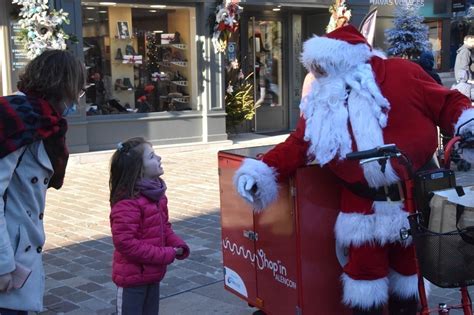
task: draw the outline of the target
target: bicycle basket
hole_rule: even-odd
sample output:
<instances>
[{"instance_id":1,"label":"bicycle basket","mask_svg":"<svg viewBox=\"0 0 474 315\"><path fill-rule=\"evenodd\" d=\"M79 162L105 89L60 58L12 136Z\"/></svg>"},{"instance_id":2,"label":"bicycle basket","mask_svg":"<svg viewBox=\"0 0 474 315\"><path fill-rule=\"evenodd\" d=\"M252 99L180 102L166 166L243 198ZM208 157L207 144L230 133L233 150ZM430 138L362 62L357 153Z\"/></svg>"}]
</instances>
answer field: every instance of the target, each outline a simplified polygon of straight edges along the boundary
<instances>
[{"instance_id":1,"label":"bicycle basket","mask_svg":"<svg viewBox=\"0 0 474 315\"><path fill-rule=\"evenodd\" d=\"M474 195L473 187L465 187L466 197L456 198L450 191L435 192L430 204L431 208L430 218L427 225L420 212L409 217L410 226L418 260L421 274L427 279L438 286L445 288L449 288L472 285L474 284L474 208L469 207L465 201Z\"/></svg>"}]
</instances>

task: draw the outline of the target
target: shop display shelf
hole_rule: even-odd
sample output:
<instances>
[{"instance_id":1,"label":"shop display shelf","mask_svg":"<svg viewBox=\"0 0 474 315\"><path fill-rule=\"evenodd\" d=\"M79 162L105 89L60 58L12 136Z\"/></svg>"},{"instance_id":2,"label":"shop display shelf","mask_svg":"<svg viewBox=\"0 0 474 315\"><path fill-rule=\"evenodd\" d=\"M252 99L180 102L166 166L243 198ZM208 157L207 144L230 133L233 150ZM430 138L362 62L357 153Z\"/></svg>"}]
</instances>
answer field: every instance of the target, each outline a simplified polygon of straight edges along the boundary
<instances>
[{"instance_id":1,"label":"shop display shelf","mask_svg":"<svg viewBox=\"0 0 474 315\"><path fill-rule=\"evenodd\" d=\"M156 46L161 47L171 47L183 50L186 50L188 46L186 45L188 44L175 43L171 43L169 44L161 44Z\"/></svg>"},{"instance_id":2,"label":"shop display shelf","mask_svg":"<svg viewBox=\"0 0 474 315\"><path fill-rule=\"evenodd\" d=\"M176 85L183 86L188 86L188 81L183 80L179 81L178 81L173 80L170 82Z\"/></svg>"},{"instance_id":3,"label":"shop display shelf","mask_svg":"<svg viewBox=\"0 0 474 315\"><path fill-rule=\"evenodd\" d=\"M189 103L189 96L184 96L182 97L172 97L171 99L176 102L181 103Z\"/></svg>"},{"instance_id":4,"label":"shop display shelf","mask_svg":"<svg viewBox=\"0 0 474 315\"><path fill-rule=\"evenodd\" d=\"M174 65L176 65L182 67L187 67L188 63L187 61L171 61L170 63Z\"/></svg>"},{"instance_id":5,"label":"shop display shelf","mask_svg":"<svg viewBox=\"0 0 474 315\"><path fill-rule=\"evenodd\" d=\"M171 46L178 49L185 50L187 49L187 45L185 44L171 44Z\"/></svg>"}]
</instances>

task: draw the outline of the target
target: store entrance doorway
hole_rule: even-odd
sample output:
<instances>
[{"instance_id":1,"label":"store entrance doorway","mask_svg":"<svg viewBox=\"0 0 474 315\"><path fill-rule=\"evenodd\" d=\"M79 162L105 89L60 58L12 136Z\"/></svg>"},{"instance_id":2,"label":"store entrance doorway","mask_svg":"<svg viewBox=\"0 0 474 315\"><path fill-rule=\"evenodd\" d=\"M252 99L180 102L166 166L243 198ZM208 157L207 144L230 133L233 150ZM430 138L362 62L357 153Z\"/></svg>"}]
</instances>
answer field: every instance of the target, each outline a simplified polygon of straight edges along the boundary
<instances>
[{"instance_id":1,"label":"store entrance doorway","mask_svg":"<svg viewBox=\"0 0 474 315\"><path fill-rule=\"evenodd\" d=\"M285 46L284 27L284 20L276 17L260 17L256 15L250 15L243 19L243 34L248 38L242 46L242 53L247 59L247 73L253 72L254 101L256 108L256 114L253 123L253 130L256 132L266 132L288 130L288 94L287 83L285 79L288 69L285 69L285 56L283 48Z\"/></svg>"}]
</instances>

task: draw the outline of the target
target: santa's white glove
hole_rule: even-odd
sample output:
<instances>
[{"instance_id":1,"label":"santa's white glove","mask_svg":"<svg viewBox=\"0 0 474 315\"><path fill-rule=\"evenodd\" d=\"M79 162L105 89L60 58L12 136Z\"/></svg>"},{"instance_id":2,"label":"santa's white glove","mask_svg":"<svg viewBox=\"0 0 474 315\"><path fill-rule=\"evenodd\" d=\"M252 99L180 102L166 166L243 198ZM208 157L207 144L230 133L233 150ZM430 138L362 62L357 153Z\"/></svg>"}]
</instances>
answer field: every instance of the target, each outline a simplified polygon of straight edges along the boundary
<instances>
[{"instance_id":1,"label":"santa's white glove","mask_svg":"<svg viewBox=\"0 0 474 315\"><path fill-rule=\"evenodd\" d=\"M474 135L474 121L470 121L474 118L474 108L469 108L462 113L458 121L455 126L455 131L459 130L460 135L465 136L469 133ZM466 161L470 163L474 163L474 149L468 148L464 148L462 154L462 158L466 160Z\"/></svg>"},{"instance_id":2,"label":"santa's white glove","mask_svg":"<svg viewBox=\"0 0 474 315\"><path fill-rule=\"evenodd\" d=\"M243 162L235 174L233 179L235 187L239 195L243 197L253 208L253 212L259 212L266 208L276 199L278 194L277 175L274 169L270 167L262 161L249 158L243 160Z\"/></svg>"},{"instance_id":3,"label":"santa's white glove","mask_svg":"<svg viewBox=\"0 0 474 315\"><path fill-rule=\"evenodd\" d=\"M237 190L240 195L241 196L249 202L254 204L256 187L255 185L257 181L251 176L243 174L237 179Z\"/></svg>"}]
</instances>

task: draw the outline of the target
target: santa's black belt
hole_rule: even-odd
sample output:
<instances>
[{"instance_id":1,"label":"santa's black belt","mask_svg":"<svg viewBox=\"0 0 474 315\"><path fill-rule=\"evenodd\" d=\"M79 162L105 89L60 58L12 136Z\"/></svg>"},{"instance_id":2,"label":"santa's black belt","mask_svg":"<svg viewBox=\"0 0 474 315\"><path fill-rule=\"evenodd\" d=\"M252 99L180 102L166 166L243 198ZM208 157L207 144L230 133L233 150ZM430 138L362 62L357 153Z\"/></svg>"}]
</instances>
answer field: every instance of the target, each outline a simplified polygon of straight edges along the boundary
<instances>
[{"instance_id":1,"label":"santa's black belt","mask_svg":"<svg viewBox=\"0 0 474 315\"><path fill-rule=\"evenodd\" d=\"M402 182L397 182L397 183L377 188L371 188L365 184L357 183L352 184L346 183L343 184L347 189L357 196L375 201L404 201L404 187Z\"/></svg>"}]
</instances>

